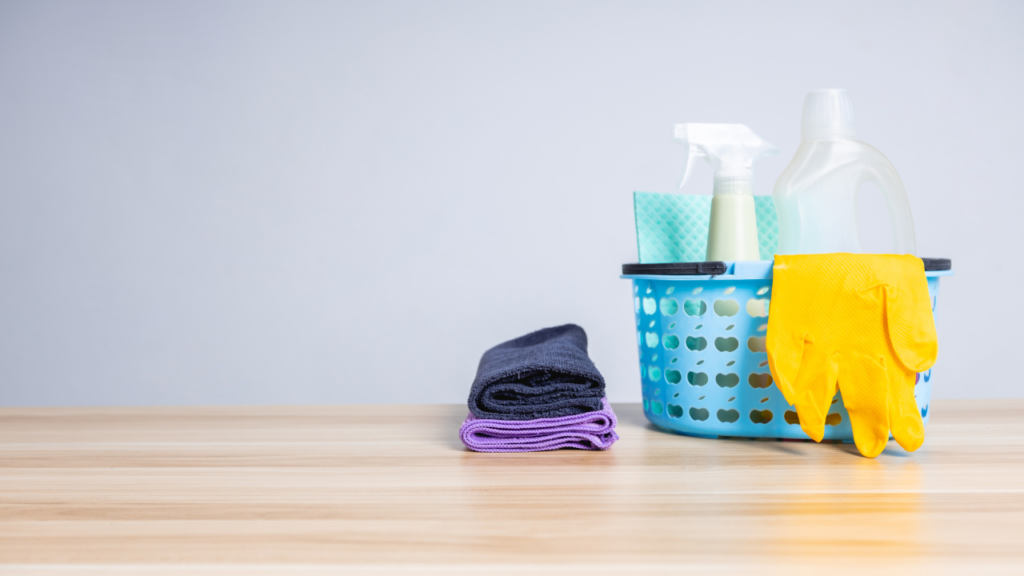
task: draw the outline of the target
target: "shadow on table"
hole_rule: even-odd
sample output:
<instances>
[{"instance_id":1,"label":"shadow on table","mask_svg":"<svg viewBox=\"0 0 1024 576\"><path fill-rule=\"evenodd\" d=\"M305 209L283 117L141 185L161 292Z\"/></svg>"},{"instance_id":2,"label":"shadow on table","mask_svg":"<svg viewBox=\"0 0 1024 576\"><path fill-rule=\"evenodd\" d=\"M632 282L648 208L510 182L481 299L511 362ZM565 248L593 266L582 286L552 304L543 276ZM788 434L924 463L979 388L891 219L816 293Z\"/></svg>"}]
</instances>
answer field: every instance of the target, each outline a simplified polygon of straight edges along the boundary
<instances>
[{"instance_id":1,"label":"shadow on table","mask_svg":"<svg viewBox=\"0 0 1024 576\"><path fill-rule=\"evenodd\" d=\"M711 442L742 442L749 443L752 448L763 451L798 456L806 456L809 452L804 448L816 444L810 440L789 440L734 438L704 438ZM638 403L621 404L616 403L614 407L620 426L633 426L657 433L693 438L699 438L660 428L651 423L644 415L642 405ZM844 453L856 457L861 457L854 443L836 443L828 442L820 445L821 449L830 453ZM903 459L912 455L902 449L891 439L889 446L883 451L881 456L888 456Z\"/></svg>"}]
</instances>

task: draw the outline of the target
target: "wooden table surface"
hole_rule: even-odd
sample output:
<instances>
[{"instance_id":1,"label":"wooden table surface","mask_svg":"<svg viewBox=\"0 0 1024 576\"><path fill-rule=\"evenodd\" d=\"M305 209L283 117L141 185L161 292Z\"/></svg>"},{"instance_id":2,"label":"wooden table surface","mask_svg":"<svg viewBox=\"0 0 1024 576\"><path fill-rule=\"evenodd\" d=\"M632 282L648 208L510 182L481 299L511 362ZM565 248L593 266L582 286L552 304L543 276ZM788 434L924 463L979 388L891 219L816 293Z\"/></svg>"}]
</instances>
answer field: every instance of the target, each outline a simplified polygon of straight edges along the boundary
<instances>
[{"instance_id":1,"label":"wooden table surface","mask_svg":"<svg viewBox=\"0 0 1024 576\"><path fill-rule=\"evenodd\" d=\"M852 445L702 439L666 434L648 426L638 405L616 405L621 439L609 452L563 451L527 454L478 454L464 450L456 436L464 406L392 406L46 409L0 409L0 573L388 573L475 574L479 572L589 574L715 573L720 574L1024 573L1024 401L935 401L924 447L908 455L894 443L876 460L861 458Z\"/></svg>"}]
</instances>

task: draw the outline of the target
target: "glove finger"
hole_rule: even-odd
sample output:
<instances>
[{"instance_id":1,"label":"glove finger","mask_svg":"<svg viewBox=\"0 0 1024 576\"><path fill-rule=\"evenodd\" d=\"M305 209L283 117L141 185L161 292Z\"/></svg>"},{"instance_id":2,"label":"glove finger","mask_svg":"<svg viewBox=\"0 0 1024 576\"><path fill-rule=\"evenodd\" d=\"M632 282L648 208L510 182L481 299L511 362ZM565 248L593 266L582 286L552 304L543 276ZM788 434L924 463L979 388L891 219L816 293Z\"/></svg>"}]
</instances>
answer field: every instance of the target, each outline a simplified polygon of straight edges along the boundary
<instances>
[{"instance_id":1,"label":"glove finger","mask_svg":"<svg viewBox=\"0 0 1024 576\"><path fill-rule=\"evenodd\" d=\"M804 341L807 335L797 338L791 338L786 336L778 337L779 330L773 330L770 322L766 340L766 348L768 359L768 366L775 384L789 404L794 404L798 394L794 386L799 373L805 350Z\"/></svg>"},{"instance_id":2,"label":"glove finger","mask_svg":"<svg viewBox=\"0 0 1024 576\"><path fill-rule=\"evenodd\" d=\"M800 369L793 387L795 395L792 403L797 411L802 429L814 441L819 442L823 439L825 419L837 386L838 372L838 356L811 341L805 343Z\"/></svg>"},{"instance_id":3,"label":"glove finger","mask_svg":"<svg viewBox=\"0 0 1024 576\"><path fill-rule=\"evenodd\" d=\"M840 370L839 384L842 394L843 401L849 415L855 443L859 452L866 457L872 458L880 454L887 444L889 435L888 404L888 376L884 361L881 357L877 359L863 354L849 353L843 357Z\"/></svg>"},{"instance_id":4,"label":"glove finger","mask_svg":"<svg viewBox=\"0 0 1024 576\"><path fill-rule=\"evenodd\" d=\"M924 442L924 424L914 395L915 387L915 373L899 365L889 365L888 370L889 385L888 390L888 408L890 429L895 440L906 450L910 452L916 451Z\"/></svg>"},{"instance_id":5,"label":"glove finger","mask_svg":"<svg viewBox=\"0 0 1024 576\"><path fill-rule=\"evenodd\" d=\"M791 405L796 395L794 387L805 352L805 342L811 339L809 334L802 330L793 330L798 327L785 326L779 318L783 316L780 312L769 316L766 337L766 350L769 369L776 386Z\"/></svg>"},{"instance_id":6,"label":"glove finger","mask_svg":"<svg viewBox=\"0 0 1024 576\"><path fill-rule=\"evenodd\" d=\"M887 332L894 354L906 369L916 372L921 372L931 368L937 358L938 344L927 281L921 259L912 256L904 255L891 257L891 266L886 267L884 273L889 276L885 292Z\"/></svg>"}]
</instances>

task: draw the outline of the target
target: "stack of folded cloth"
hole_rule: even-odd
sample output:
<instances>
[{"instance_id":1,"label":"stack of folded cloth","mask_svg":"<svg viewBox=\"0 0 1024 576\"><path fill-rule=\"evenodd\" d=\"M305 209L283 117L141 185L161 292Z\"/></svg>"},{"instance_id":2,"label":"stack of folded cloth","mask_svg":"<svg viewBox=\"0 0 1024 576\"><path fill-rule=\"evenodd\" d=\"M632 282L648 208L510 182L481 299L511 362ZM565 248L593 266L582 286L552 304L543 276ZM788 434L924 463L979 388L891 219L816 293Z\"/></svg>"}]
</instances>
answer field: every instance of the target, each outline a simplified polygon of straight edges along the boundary
<instances>
[{"instance_id":1,"label":"stack of folded cloth","mask_svg":"<svg viewBox=\"0 0 1024 576\"><path fill-rule=\"evenodd\" d=\"M605 396L605 381L588 356L586 334L578 325L568 325L543 329L501 344L487 351L481 359L468 401L470 414L460 429L461 441L472 450L486 452L525 452L572 448L591 450L606 450L618 439L615 430L617 420Z\"/></svg>"}]
</instances>

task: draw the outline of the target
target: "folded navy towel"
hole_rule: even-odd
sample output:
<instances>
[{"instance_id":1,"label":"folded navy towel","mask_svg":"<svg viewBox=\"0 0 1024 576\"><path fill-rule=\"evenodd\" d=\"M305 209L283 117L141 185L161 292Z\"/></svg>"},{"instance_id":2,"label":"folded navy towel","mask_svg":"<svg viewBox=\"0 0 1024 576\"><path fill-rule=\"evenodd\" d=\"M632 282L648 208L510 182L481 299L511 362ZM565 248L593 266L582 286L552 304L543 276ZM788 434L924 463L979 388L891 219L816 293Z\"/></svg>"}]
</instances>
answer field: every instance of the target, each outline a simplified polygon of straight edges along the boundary
<instances>
[{"instance_id":1,"label":"folded navy towel","mask_svg":"<svg viewBox=\"0 0 1024 576\"><path fill-rule=\"evenodd\" d=\"M482 356L467 404L472 414L478 418L505 420L528 420L540 418L553 418L600 410L605 392L605 382L587 354L587 338L583 329L573 323L562 326L542 329L491 348Z\"/></svg>"}]
</instances>

